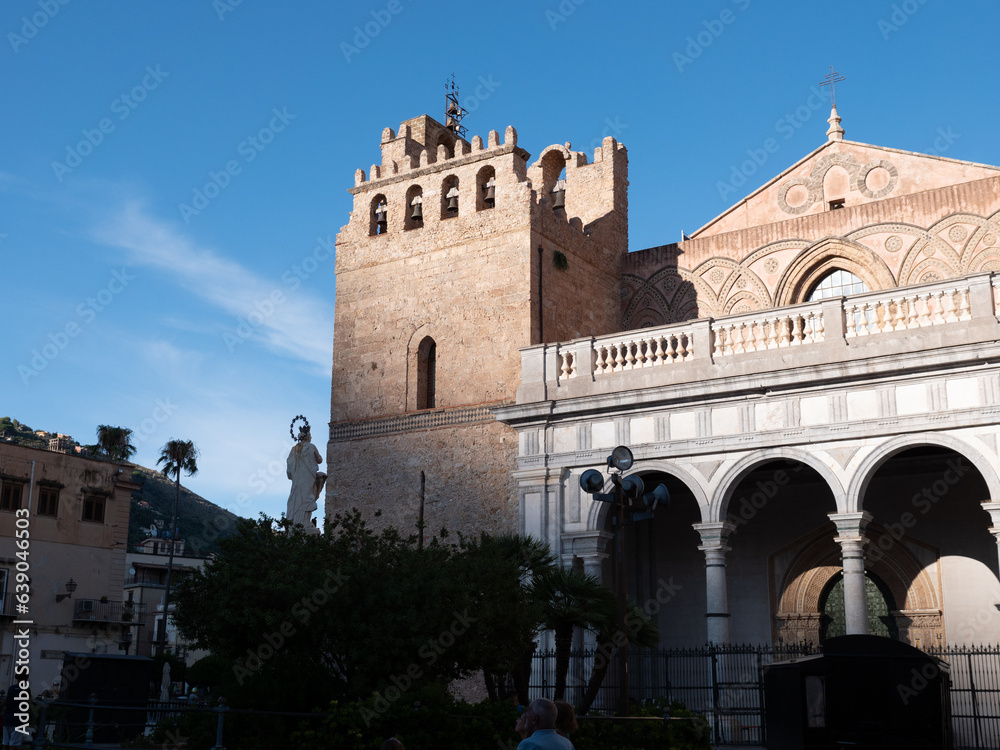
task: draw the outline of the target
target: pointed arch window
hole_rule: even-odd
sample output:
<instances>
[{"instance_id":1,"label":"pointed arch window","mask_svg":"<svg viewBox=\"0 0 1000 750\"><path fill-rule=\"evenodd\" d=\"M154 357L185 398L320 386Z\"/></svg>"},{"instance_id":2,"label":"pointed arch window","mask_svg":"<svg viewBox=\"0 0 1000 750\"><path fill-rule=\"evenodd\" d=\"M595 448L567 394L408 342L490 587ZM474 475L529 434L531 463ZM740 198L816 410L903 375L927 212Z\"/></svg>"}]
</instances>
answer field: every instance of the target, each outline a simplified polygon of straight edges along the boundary
<instances>
[{"instance_id":1,"label":"pointed arch window","mask_svg":"<svg viewBox=\"0 0 1000 750\"><path fill-rule=\"evenodd\" d=\"M870 291L864 281L854 274L842 269L835 269L823 276L813 287L807 296L806 301L811 302L833 297L847 296L864 293Z\"/></svg>"},{"instance_id":2,"label":"pointed arch window","mask_svg":"<svg viewBox=\"0 0 1000 750\"><path fill-rule=\"evenodd\" d=\"M436 407L436 344L432 337L425 337L421 342L418 349L417 382L417 409L430 409Z\"/></svg>"}]
</instances>

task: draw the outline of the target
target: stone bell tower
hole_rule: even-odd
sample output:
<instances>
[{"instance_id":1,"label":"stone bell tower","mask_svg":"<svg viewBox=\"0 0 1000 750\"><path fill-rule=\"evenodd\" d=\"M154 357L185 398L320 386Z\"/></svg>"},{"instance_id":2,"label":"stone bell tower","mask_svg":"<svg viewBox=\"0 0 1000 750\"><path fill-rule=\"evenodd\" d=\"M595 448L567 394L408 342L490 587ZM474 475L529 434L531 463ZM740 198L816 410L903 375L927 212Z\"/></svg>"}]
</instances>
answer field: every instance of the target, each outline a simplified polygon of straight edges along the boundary
<instances>
[{"instance_id":1,"label":"stone bell tower","mask_svg":"<svg viewBox=\"0 0 1000 750\"><path fill-rule=\"evenodd\" d=\"M326 515L355 506L369 514L381 509L381 521L411 532L422 517L428 532L517 530L517 433L494 420L493 409L513 402L520 378L520 347L612 332L620 327L620 263L627 251L627 152L611 137L595 149L592 162L568 145L547 147L538 161L529 167L530 155L517 145L517 131L508 126L501 144L497 131L465 141L459 128L445 126L425 115L402 122L398 134L387 127L381 137L381 163L355 173L353 210L337 241L335 323Z\"/></svg>"}]
</instances>

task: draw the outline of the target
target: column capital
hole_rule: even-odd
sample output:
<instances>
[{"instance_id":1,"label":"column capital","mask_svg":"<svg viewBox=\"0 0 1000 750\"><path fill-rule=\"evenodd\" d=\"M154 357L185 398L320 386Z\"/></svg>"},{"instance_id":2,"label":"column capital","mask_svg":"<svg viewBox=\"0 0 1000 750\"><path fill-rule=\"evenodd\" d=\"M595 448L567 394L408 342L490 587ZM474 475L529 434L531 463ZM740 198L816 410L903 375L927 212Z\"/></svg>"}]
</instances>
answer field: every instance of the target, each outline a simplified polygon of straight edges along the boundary
<instances>
[{"instance_id":1,"label":"column capital","mask_svg":"<svg viewBox=\"0 0 1000 750\"><path fill-rule=\"evenodd\" d=\"M612 533L602 530L581 532L564 532L561 536L563 552L564 556L568 554L582 559L586 562L595 561L602 561L609 556L606 550L608 543L615 537Z\"/></svg>"},{"instance_id":2,"label":"column capital","mask_svg":"<svg viewBox=\"0 0 1000 750\"><path fill-rule=\"evenodd\" d=\"M990 514L992 525L990 532L1000 540L1000 501L993 501L991 500L982 502L981 505L986 512Z\"/></svg>"},{"instance_id":3,"label":"column capital","mask_svg":"<svg viewBox=\"0 0 1000 750\"><path fill-rule=\"evenodd\" d=\"M694 523L692 526L700 535L702 544L697 548L703 552L715 551L720 551L724 553L732 550L727 543L728 537L736 528L735 524L727 522Z\"/></svg>"},{"instance_id":4,"label":"column capital","mask_svg":"<svg viewBox=\"0 0 1000 750\"><path fill-rule=\"evenodd\" d=\"M832 513L827 516L836 524L837 532L835 540L843 546L846 543L854 543L863 539L866 528L872 519L872 515L866 511L850 513Z\"/></svg>"}]
</instances>

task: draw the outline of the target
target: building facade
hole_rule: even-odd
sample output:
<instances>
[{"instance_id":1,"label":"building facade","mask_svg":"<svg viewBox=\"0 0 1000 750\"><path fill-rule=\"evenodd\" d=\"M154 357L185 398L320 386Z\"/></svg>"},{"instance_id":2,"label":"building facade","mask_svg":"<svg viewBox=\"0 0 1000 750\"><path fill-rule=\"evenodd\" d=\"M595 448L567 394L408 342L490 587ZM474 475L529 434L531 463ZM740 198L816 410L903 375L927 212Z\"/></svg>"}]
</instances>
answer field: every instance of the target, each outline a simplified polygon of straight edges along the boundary
<instances>
[{"instance_id":1,"label":"building facade","mask_svg":"<svg viewBox=\"0 0 1000 750\"><path fill-rule=\"evenodd\" d=\"M153 656L162 639L165 650L182 658L189 665L206 655L206 651L192 648L181 638L173 621L174 605L170 606L171 616L167 621L165 638L163 638L163 606L168 568L170 564L170 545L169 532L154 527L157 536L151 536L132 548L126 555L126 574L123 591L123 599L143 605L146 616L143 627L130 653L140 656ZM179 539L174 544L174 553L171 570L171 591L176 593L176 587L196 570L200 570L206 561L205 557L193 555L187 552L184 540Z\"/></svg>"},{"instance_id":2,"label":"building facade","mask_svg":"<svg viewBox=\"0 0 1000 750\"><path fill-rule=\"evenodd\" d=\"M517 433L494 418L495 407L513 402L520 375L520 347L620 329L619 279L627 245L627 156L624 147L608 137L590 161L567 144L549 146L533 165L509 126L501 143L497 131L467 141L425 115L382 132L381 163L355 173L354 210L337 240L334 354L326 515L356 507L382 511L382 521L414 532L421 518L427 531L513 531L519 517L512 469L517 455ZM566 207L553 210L561 177Z\"/></svg>"},{"instance_id":3,"label":"building facade","mask_svg":"<svg viewBox=\"0 0 1000 750\"><path fill-rule=\"evenodd\" d=\"M589 161L566 145L549 147L531 167L509 127L505 143L435 139L432 119L419 117L383 134L382 164L356 176L354 211L339 240L328 513L353 504L386 512L387 521L406 528L418 517L420 471L435 488L433 518L463 528L518 530L546 540L565 565L589 570L610 584L615 564L610 508L579 489L583 471L601 469L614 446L628 445L637 458L630 472L669 489L672 500L651 519L625 524L625 563L630 591L658 620L665 647L732 642L817 642L836 634L874 632L925 647L996 642L1000 634L998 543L1000 535L1000 306L1000 168L847 141L835 109L824 144L680 243L627 253L627 164L624 147L608 138ZM334 483L337 462L373 467L367 489ZM495 207L480 208L487 165L495 182ZM423 195L423 226L408 225L415 196ZM425 400L427 361L440 399ZM458 184L459 215L449 219L447 197ZM481 404L477 424L461 421L474 404Z\"/></svg>"},{"instance_id":4,"label":"building facade","mask_svg":"<svg viewBox=\"0 0 1000 750\"><path fill-rule=\"evenodd\" d=\"M5 540L0 556L0 635L0 679L10 685L17 657L25 642L14 636L27 630L32 687L37 693L58 683L65 653L124 654L141 632L145 611L142 603L122 601L131 492L139 487L132 482L131 468L127 465L0 442L0 538ZM18 572L26 573L30 579L26 612L19 608ZM18 547L13 540L28 542Z\"/></svg>"}]
</instances>

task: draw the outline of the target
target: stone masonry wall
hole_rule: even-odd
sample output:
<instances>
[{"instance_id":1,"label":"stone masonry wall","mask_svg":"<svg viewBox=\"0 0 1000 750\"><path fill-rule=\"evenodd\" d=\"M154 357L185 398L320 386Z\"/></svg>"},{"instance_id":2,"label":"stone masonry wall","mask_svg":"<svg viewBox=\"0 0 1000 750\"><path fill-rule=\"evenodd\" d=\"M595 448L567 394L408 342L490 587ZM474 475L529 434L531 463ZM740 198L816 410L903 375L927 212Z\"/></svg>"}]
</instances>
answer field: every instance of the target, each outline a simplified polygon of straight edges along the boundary
<instances>
[{"instance_id":1,"label":"stone masonry wall","mask_svg":"<svg viewBox=\"0 0 1000 750\"><path fill-rule=\"evenodd\" d=\"M391 524L405 533L415 533L419 510L420 472L425 471L425 529L428 536L438 533L443 526L453 534L458 531L468 534L514 532L517 528L516 484L512 478L517 459L517 433L511 428L497 421L330 443L330 473L326 506L327 516L357 506L370 518L379 509L383 515L373 523L377 529Z\"/></svg>"}]
</instances>

